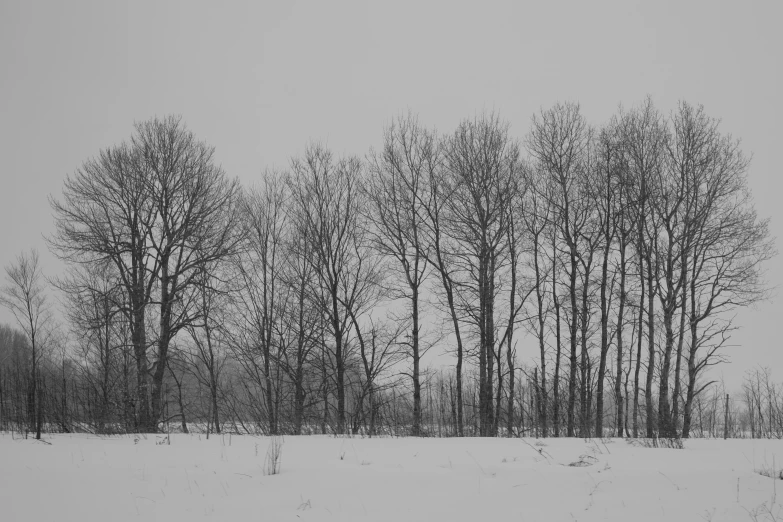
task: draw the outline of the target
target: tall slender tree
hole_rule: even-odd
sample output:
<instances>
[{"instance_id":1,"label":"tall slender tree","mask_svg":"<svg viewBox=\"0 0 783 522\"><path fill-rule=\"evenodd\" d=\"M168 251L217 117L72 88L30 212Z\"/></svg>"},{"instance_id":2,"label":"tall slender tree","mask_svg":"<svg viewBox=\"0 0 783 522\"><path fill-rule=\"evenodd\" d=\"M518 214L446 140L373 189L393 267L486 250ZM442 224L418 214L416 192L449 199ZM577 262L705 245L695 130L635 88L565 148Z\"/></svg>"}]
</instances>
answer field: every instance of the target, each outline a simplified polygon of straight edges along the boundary
<instances>
[{"instance_id":1,"label":"tall slender tree","mask_svg":"<svg viewBox=\"0 0 783 522\"><path fill-rule=\"evenodd\" d=\"M579 316L577 303L580 247L580 238L587 221L588 205L578 190L580 176L584 171L590 134L590 129L577 104L559 104L533 117L531 130L527 140L527 147L531 155L541 169L547 173L552 188L550 192L553 217L560 239L564 242L568 257L566 268L570 306L569 312L570 368L567 410L567 433L569 437L575 435L575 419L577 374L578 366L577 357Z\"/></svg>"},{"instance_id":2,"label":"tall slender tree","mask_svg":"<svg viewBox=\"0 0 783 522\"><path fill-rule=\"evenodd\" d=\"M360 223L362 211L366 204L361 187L363 168L360 159L351 157L334 160L330 151L320 145L310 145L302 158L293 159L290 182L292 197L292 217L296 227L303 231L312 251L310 261L320 288L319 307L330 327L333 344L331 356L334 360L337 397L337 433L344 434L346 427L346 363L348 358L349 338L355 323L351 316L361 317L371 303L375 303L382 270L369 247L367 228Z\"/></svg>"},{"instance_id":3,"label":"tall slender tree","mask_svg":"<svg viewBox=\"0 0 783 522\"><path fill-rule=\"evenodd\" d=\"M392 265L399 276L391 284L391 297L405 300L412 329L405 343L408 347L412 364L411 378L413 387L413 423L410 434L418 437L421 433L422 412L421 381L421 359L427 350L421 331L421 292L427 275L429 254L422 223L426 218L424 207L427 197L427 180L432 176L437 165L438 145L436 136L420 126L415 116L409 113L406 117L397 118L385 131L383 147L380 152L372 152L369 161L369 173L365 196L370 203L367 214L373 226L370 233L373 247L384 256L393 260Z\"/></svg>"},{"instance_id":4,"label":"tall slender tree","mask_svg":"<svg viewBox=\"0 0 783 522\"><path fill-rule=\"evenodd\" d=\"M655 299L660 260L655 255L658 238L658 216L650 200L653 196L651 184L653 178L659 178L665 166L665 157L668 135L664 121L654 106L652 99L648 97L643 103L625 115L622 122L623 144L629 170L634 179L634 204L631 208L634 213L634 220L637 225L635 241L639 265L641 291L646 294L647 331L648 355L645 387L646 433L648 437L653 437L656 429L655 410L653 400L653 381L655 369L656 344L655 339ZM639 344L643 333L641 326L642 316L640 312ZM640 310L645 305L640 302ZM637 358L637 366L641 362Z\"/></svg>"},{"instance_id":5,"label":"tall slender tree","mask_svg":"<svg viewBox=\"0 0 783 522\"><path fill-rule=\"evenodd\" d=\"M30 345L30 375L28 383L28 412L30 412L30 426L35 433L36 439L40 439L43 421L42 401L39 386L39 376L43 350L51 338L52 330L50 310L47 298L44 276L40 265L38 252L34 249L18 256L15 262L5 267L6 283L0 292L0 303L10 311Z\"/></svg>"},{"instance_id":6,"label":"tall slender tree","mask_svg":"<svg viewBox=\"0 0 783 522\"><path fill-rule=\"evenodd\" d=\"M481 436L495 435L497 428L493 403L493 371L498 349L495 322L496 293L498 289L498 273L508 253L506 249L510 214L509 209L518 186L516 177L520 164L519 145L510 137L508 124L501 121L497 115L489 114L461 122L456 131L446 139L444 146L445 167L448 173L446 183L451 195L448 201L449 234L459 246L451 255L460 268L461 285L472 299L464 304L465 312L475 326L479 342L479 428Z\"/></svg>"}]
</instances>

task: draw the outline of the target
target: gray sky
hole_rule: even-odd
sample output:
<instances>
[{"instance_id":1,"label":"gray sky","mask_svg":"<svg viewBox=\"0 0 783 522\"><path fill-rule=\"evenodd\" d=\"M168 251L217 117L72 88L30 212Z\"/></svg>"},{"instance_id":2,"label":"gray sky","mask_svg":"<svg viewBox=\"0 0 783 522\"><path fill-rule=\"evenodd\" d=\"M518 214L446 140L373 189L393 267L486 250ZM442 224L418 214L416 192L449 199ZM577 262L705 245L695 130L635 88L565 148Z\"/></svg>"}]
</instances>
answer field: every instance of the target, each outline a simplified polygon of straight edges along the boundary
<instances>
[{"instance_id":1,"label":"gray sky","mask_svg":"<svg viewBox=\"0 0 783 522\"><path fill-rule=\"evenodd\" d=\"M265 167L283 167L312 139L323 140L338 153L362 154L379 144L383 127L393 116L410 108L427 124L449 133L461 118L492 108L511 122L514 135L524 137L532 114L559 101L577 100L594 125L609 119L620 103L629 108L650 93L661 110L668 114L679 99L704 105L709 114L723 119L722 130L742 138L744 151L754 156L749 179L760 215L771 217L773 235L783 237L779 151L783 142L783 33L779 28L783 7L780 1L580 1L568 2L480 1L265 1L257 2L153 1L46 1L0 0L0 266L6 266L23 248L38 247L49 274L62 269L47 252L41 236L53 230L47 196L60 194L63 177L101 149L130 137L134 120L179 113L198 137L216 147L216 157L228 173L250 185ZM780 298L739 314L742 327L729 350L733 363L717 370L733 388L739 386L743 372L757 364L772 366L776 379L783 380L783 346L778 335L783 306ZM771 284L783 283L783 258L778 257L768 265ZM534 354L531 342L519 348L525 362ZM0 321L9 322L11 317L2 309Z\"/></svg>"}]
</instances>

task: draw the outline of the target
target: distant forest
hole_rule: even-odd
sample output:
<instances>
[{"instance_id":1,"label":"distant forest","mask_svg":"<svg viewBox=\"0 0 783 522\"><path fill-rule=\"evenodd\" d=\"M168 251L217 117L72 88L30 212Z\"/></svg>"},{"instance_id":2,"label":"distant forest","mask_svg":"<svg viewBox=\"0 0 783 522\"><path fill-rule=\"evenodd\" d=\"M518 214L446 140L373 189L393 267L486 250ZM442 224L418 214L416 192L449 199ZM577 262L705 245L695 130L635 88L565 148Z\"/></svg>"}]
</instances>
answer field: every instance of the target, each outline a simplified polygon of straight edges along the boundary
<instances>
[{"instance_id":1,"label":"distant forest","mask_svg":"<svg viewBox=\"0 0 783 522\"><path fill-rule=\"evenodd\" d=\"M583 437L783 436L783 391L762 368L746 378L741 394L729 399L707 370L724 360L738 310L768 297L764 263L776 254L767 220L757 217L746 180L750 158L702 107L682 102L666 116L647 99L630 109L621 109L598 127L587 121L577 104L563 103L533 115L528 133L518 140L498 113L482 113L445 133L426 127L410 112L397 118L384 130L378 147L362 157L336 155L321 143L312 143L283 170L263 172L253 187L243 187L216 163L213 147L197 139L178 116L139 122L129 140L98 152L64 181L61 195L50 200L55 226L47 246L68 268L57 277L44 277L36 251L23 252L7 269L0 302L13 312L17 324L0 327L0 429L37 434L44 432L145 433L173 430L221 433ZM521 342L535 347L535 364L521 365L516 354ZM440 354L437 365L421 363L427 353Z\"/></svg>"}]
</instances>

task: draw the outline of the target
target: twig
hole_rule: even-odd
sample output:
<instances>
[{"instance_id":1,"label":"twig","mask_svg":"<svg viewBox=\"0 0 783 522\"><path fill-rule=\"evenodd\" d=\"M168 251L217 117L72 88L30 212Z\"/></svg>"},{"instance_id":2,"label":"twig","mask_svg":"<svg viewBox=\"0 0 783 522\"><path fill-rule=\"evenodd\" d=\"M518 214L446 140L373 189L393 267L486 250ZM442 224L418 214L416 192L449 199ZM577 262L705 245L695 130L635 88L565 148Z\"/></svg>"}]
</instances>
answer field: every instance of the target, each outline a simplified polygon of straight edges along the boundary
<instances>
[{"instance_id":1,"label":"twig","mask_svg":"<svg viewBox=\"0 0 783 522\"><path fill-rule=\"evenodd\" d=\"M673 480L663 473L664 472L659 471L659 475L660 474L669 480L676 488L679 492L682 489L688 489L686 488L682 488L676 484Z\"/></svg>"},{"instance_id":2,"label":"twig","mask_svg":"<svg viewBox=\"0 0 783 522\"><path fill-rule=\"evenodd\" d=\"M550 459L553 457L546 452L545 452L543 448L537 448L532 445L524 439L520 437L519 441L520 440L527 445L532 449L538 453L547 460L547 462L551 464Z\"/></svg>"}]
</instances>

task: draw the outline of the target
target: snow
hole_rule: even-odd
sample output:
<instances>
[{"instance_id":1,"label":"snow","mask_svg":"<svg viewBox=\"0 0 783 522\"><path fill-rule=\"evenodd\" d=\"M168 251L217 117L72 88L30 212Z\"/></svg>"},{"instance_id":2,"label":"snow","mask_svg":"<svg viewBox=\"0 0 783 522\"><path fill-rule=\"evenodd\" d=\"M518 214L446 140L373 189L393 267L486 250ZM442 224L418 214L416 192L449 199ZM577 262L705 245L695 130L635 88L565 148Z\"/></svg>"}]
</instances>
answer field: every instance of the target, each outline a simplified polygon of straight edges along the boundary
<instances>
[{"instance_id":1,"label":"snow","mask_svg":"<svg viewBox=\"0 0 783 522\"><path fill-rule=\"evenodd\" d=\"M783 467L783 441L755 440L687 440L684 449L647 448L618 439L491 439L343 438L322 436L284 437L279 475L265 475L265 456L272 439L265 437L172 434L169 442L163 435L104 437L85 435L46 435L47 444L4 432L0 437L0 519L12 521L57 521L164 520L168 522L208 520L274 521L513 521L610 521L709 520L713 521L772 520L783 518L783 483L759 474L758 470Z\"/></svg>"}]
</instances>

